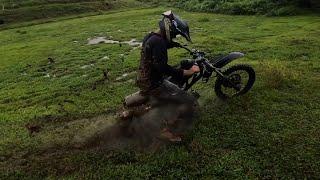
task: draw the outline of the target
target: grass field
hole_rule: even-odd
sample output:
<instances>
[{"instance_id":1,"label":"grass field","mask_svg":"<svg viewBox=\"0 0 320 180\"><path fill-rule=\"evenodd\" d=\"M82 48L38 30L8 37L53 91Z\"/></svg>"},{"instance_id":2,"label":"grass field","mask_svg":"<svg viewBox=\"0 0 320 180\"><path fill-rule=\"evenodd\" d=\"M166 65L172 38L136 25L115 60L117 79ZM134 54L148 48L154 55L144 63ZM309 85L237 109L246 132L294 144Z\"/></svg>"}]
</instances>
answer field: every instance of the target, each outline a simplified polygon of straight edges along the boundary
<instances>
[{"instance_id":1,"label":"grass field","mask_svg":"<svg viewBox=\"0 0 320 180\"><path fill-rule=\"evenodd\" d=\"M135 77L131 75L117 82L116 77L136 70L139 58L139 50L128 45L108 44L88 45L87 39L97 36L105 36L114 40L127 41L134 38L141 40L147 32L154 30L164 8L127 11L60 21L0 31L0 135L0 179L17 178L134 178L222 178L226 179L243 178L320 178L320 89L320 31L319 16L266 17L258 16L233 16L198 13L188 13L177 9L180 16L189 20L193 42L192 46L208 52L212 55L234 51L246 52L246 57L234 63L248 63L256 69L257 80L252 90L247 95L225 102L217 100L213 91L214 79L208 84L200 84L196 88L201 95L200 102L202 109L194 128L189 134L184 143L167 147L156 152L136 152L132 150L116 151L109 151L98 148L88 149L70 149L74 136L85 135L88 127L93 127L97 123L108 123L108 114L118 109L124 96L137 90L133 82L128 80ZM188 55L184 50L169 50L170 60L173 65ZM29 123L41 126L40 132L30 137L25 125ZM104 71L109 71L109 79L104 79Z\"/></svg>"},{"instance_id":2,"label":"grass field","mask_svg":"<svg viewBox=\"0 0 320 180\"><path fill-rule=\"evenodd\" d=\"M52 20L56 20L56 18L66 17L70 18L70 16L77 17L92 15L104 14L105 12L109 11L136 7L134 8L138 8L145 7L145 4L135 0L116 0L118 1L110 0L47 0L0 0L0 29L12 27L12 23L16 25L17 22L27 24L31 21L40 21L44 22Z\"/></svg>"}]
</instances>

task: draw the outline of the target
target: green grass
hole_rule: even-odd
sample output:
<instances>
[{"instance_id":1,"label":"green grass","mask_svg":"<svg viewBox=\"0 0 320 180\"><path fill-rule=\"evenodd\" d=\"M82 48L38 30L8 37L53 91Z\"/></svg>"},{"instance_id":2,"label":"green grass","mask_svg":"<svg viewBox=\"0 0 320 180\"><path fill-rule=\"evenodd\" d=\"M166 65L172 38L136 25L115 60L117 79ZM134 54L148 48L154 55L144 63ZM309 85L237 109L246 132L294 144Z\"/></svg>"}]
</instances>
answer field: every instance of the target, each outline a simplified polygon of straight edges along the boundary
<instances>
[{"instance_id":1,"label":"green grass","mask_svg":"<svg viewBox=\"0 0 320 180\"><path fill-rule=\"evenodd\" d=\"M87 38L98 36L112 36L114 40L142 39L146 33L156 28L160 15L164 8L135 10L54 22L5 30L0 31L0 135L0 178L79 178L175 178L214 178L218 179L251 178L316 178L320 176L320 136L319 132L320 124L320 72L319 53L320 33L319 16L266 17L256 16L234 16L187 12L176 10L182 18L189 20L193 42L192 46L206 51L213 55L235 51L244 51L247 57L233 63L249 63L256 69L257 81L253 88L247 95L225 102L217 100L213 91L214 79L208 84L199 84L196 88L202 96L200 100L202 110L195 126L182 145L172 145L157 152L109 151L101 149L70 149L74 136L81 136L98 123L109 123L108 114L119 108L123 97L137 89L131 81L115 82L116 77L124 73L136 70L139 58L139 50L134 50L126 44L121 46L109 44L87 45ZM173 65L188 55L183 50L169 50L170 60ZM41 124L42 130L34 136L30 137L25 127L27 123ZM109 79L102 83L95 83L103 78L104 69L109 70ZM48 63L48 57L54 58L54 63Z\"/></svg>"},{"instance_id":2,"label":"green grass","mask_svg":"<svg viewBox=\"0 0 320 180\"><path fill-rule=\"evenodd\" d=\"M187 10L201 12L211 12L224 14L243 15L257 15L280 16L284 16L302 14L310 13L310 11L319 12L320 3L315 0L283 0L279 1L275 0L178 0L174 1L168 0L162 1L151 1L152 3L157 4L161 4L165 5L170 4L173 6ZM138 0L144 2L150 2L150 0Z\"/></svg>"}]
</instances>

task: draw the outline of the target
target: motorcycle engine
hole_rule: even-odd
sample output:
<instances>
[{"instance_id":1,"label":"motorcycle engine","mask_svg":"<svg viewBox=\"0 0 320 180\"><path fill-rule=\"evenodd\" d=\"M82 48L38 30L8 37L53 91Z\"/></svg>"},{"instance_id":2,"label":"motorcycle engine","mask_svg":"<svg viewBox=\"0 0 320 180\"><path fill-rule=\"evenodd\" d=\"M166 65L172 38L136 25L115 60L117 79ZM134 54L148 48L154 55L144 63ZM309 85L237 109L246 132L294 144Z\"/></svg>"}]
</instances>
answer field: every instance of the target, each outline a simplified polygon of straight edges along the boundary
<instances>
[{"instance_id":1,"label":"motorcycle engine","mask_svg":"<svg viewBox=\"0 0 320 180\"><path fill-rule=\"evenodd\" d=\"M204 82L208 82L208 81L211 76L213 72L214 71L212 71L207 68L205 68L203 72L202 81Z\"/></svg>"}]
</instances>

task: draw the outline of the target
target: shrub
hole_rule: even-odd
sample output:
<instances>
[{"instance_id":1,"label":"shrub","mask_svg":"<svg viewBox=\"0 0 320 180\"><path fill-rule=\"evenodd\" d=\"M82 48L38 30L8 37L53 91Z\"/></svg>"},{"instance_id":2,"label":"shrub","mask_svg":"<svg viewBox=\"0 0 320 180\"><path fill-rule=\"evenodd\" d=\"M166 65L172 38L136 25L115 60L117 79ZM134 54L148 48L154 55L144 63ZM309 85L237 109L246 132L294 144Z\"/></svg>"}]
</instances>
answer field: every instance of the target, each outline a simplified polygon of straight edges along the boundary
<instances>
[{"instance_id":1,"label":"shrub","mask_svg":"<svg viewBox=\"0 0 320 180\"><path fill-rule=\"evenodd\" d=\"M291 6L282 7L277 9L275 9L271 11L268 13L266 14L269 16L280 16L295 15L297 14L297 8L291 5Z\"/></svg>"}]
</instances>

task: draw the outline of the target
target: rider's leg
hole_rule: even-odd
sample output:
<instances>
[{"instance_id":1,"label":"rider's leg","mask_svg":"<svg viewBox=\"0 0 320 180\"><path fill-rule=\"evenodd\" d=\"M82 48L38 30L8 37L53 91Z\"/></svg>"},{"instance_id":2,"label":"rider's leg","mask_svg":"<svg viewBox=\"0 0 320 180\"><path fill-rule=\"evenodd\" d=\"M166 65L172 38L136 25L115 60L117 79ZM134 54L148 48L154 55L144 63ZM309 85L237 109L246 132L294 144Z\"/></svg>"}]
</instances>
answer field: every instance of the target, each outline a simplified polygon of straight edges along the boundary
<instances>
[{"instance_id":1,"label":"rider's leg","mask_svg":"<svg viewBox=\"0 0 320 180\"><path fill-rule=\"evenodd\" d=\"M166 80L164 80L162 84L158 87L157 88L150 91L150 97L149 101L152 106L155 106L159 104L175 103L176 104L187 104L192 103L196 101L196 98L183 90L176 85Z\"/></svg>"}]
</instances>

